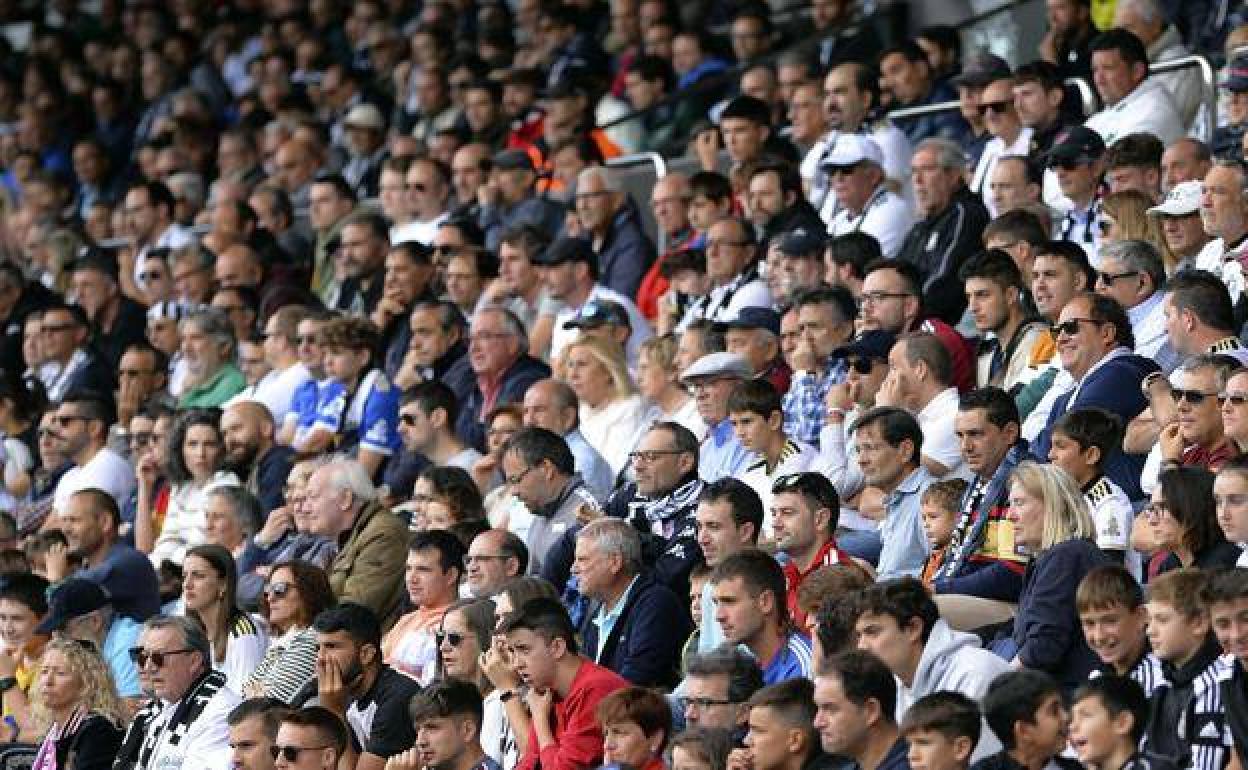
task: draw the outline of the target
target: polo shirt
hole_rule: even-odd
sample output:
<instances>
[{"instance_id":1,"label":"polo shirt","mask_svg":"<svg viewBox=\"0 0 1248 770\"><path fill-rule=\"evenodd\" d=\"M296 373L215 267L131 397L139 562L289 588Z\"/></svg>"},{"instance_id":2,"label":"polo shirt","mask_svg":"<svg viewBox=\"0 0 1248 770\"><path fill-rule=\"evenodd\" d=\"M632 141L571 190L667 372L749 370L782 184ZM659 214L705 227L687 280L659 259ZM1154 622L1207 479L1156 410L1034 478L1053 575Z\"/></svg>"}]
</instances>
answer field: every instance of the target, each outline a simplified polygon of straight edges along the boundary
<instances>
[{"instance_id":1,"label":"polo shirt","mask_svg":"<svg viewBox=\"0 0 1248 770\"><path fill-rule=\"evenodd\" d=\"M244 375L232 362L221 367L215 375L208 381L184 392L178 404L179 408L211 408L220 407L232 397L242 391L246 386Z\"/></svg>"}]
</instances>

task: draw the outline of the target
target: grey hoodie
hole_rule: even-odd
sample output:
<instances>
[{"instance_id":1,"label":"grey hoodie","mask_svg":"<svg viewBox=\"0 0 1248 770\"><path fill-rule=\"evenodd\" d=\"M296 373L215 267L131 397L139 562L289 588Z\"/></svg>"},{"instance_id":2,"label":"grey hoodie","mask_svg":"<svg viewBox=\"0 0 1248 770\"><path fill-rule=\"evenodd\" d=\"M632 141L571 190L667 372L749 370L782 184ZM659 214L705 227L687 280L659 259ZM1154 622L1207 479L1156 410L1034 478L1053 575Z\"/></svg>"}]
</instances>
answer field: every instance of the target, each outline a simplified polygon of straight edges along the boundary
<instances>
[{"instance_id":1,"label":"grey hoodie","mask_svg":"<svg viewBox=\"0 0 1248 770\"><path fill-rule=\"evenodd\" d=\"M899 723L907 710L918 699L929 694L944 690L956 691L978 702L996 677L1010 670L1008 662L982 647L979 638L973 634L955 631L941 618L932 628L921 656L911 687L907 687L898 679L898 695L896 717ZM1000 751L1002 747L985 722L982 726L980 739L972 756L972 762Z\"/></svg>"}]
</instances>

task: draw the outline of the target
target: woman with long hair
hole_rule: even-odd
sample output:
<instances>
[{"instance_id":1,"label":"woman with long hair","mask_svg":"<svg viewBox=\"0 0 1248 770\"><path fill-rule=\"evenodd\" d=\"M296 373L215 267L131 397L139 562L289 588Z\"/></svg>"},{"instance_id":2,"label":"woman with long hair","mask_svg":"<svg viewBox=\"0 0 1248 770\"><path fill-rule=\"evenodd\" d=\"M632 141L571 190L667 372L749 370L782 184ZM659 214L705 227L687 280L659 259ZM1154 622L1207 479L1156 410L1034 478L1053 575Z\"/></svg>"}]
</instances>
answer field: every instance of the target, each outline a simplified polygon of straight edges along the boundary
<instances>
[{"instance_id":1,"label":"woman with long hair","mask_svg":"<svg viewBox=\"0 0 1248 770\"><path fill-rule=\"evenodd\" d=\"M205 542L205 525L204 505L206 490L217 485L241 483L236 475L223 469L225 458L224 442L219 428L220 412L216 409L192 409L178 413L168 440L168 450L163 457L165 477L171 486L163 523L157 529L153 515L154 489L160 475L160 449L148 453L138 462L139 491L135 522L135 546L148 553L156 566L167 560L180 565L189 548Z\"/></svg>"},{"instance_id":2,"label":"woman with long hair","mask_svg":"<svg viewBox=\"0 0 1248 770\"><path fill-rule=\"evenodd\" d=\"M108 665L92 643L58 636L47 644L32 692L32 718L38 734L44 736L33 767L63 770L106 770L112 766L122 739L127 718L126 709L115 688Z\"/></svg>"},{"instance_id":3,"label":"woman with long hair","mask_svg":"<svg viewBox=\"0 0 1248 770\"><path fill-rule=\"evenodd\" d=\"M308 562L296 560L277 563L272 567L263 593L262 608L273 637L263 658L243 685L242 693L247 697L269 696L290 704L302 688L316 676L317 638L311 623L319 613L336 605L336 600L324 570Z\"/></svg>"},{"instance_id":4,"label":"woman with long hair","mask_svg":"<svg viewBox=\"0 0 1248 770\"><path fill-rule=\"evenodd\" d=\"M1173 272L1177 262L1161 231L1158 218L1149 216L1147 212L1154 205L1147 195L1137 190L1122 190L1108 195L1102 200L1099 221L1101 243L1129 240L1141 240L1149 242L1162 254L1167 272Z\"/></svg>"},{"instance_id":5,"label":"woman with long hair","mask_svg":"<svg viewBox=\"0 0 1248 770\"><path fill-rule=\"evenodd\" d=\"M1216 507L1213 495L1214 474L1202 467L1181 466L1165 470L1160 474L1149 505L1145 508L1143 514L1154 529L1155 544L1159 550L1150 561L1147 572L1148 578L1175 569L1193 567L1204 569L1235 566L1241 550L1227 541L1217 521Z\"/></svg>"},{"instance_id":6,"label":"woman with long hair","mask_svg":"<svg viewBox=\"0 0 1248 770\"><path fill-rule=\"evenodd\" d=\"M629 373L623 348L613 341L597 337L583 336L567 346L563 355L563 378L576 394L580 402L580 430L589 444L599 449L616 477L628 463L628 457L646 424L647 409L644 398L638 393Z\"/></svg>"},{"instance_id":7,"label":"woman with long hair","mask_svg":"<svg viewBox=\"0 0 1248 770\"><path fill-rule=\"evenodd\" d=\"M998 651L1012 647L1015 664L1048 672L1065 688L1072 690L1096 667L1098 660L1083 638L1075 600L1076 590L1084 575L1093 568L1109 563L1109 559L1095 544L1096 531L1087 502L1071 475L1055 465L1024 462L1017 467L1011 476L1008 517L1013 523L1015 546L1032 554L1032 563L1027 567L1009 645L994 645Z\"/></svg>"},{"instance_id":8,"label":"woman with long hair","mask_svg":"<svg viewBox=\"0 0 1248 770\"><path fill-rule=\"evenodd\" d=\"M211 645L213 666L227 676L227 687L238 693L264 656L268 645L268 637L263 627L237 605L237 569L231 554L223 546L206 544L191 548L187 553L183 565L183 597L186 615L197 619L204 628Z\"/></svg>"}]
</instances>

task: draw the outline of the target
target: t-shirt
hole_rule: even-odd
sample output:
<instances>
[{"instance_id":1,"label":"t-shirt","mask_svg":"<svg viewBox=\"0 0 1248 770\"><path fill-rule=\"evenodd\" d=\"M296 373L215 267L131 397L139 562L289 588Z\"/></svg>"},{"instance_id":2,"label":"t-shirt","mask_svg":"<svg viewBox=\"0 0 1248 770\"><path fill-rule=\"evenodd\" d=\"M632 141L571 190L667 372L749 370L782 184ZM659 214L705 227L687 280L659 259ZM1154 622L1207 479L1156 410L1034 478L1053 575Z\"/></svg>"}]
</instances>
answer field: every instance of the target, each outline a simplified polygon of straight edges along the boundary
<instances>
[{"instance_id":1,"label":"t-shirt","mask_svg":"<svg viewBox=\"0 0 1248 770\"><path fill-rule=\"evenodd\" d=\"M70 497L75 493L83 489L98 488L110 494L121 508L126 505L135 489L136 479L133 468L121 455L106 446L100 450L84 465L75 467L66 472L57 485L54 494L54 509L58 511L65 510Z\"/></svg>"},{"instance_id":2,"label":"t-shirt","mask_svg":"<svg viewBox=\"0 0 1248 770\"><path fill-rule=\"evenodd\" d=\"M763 668L764 685L768 686L799 677L811 678L814 674L813 654L811 643L803 634L791 633L785 644Z\"/></svg>"},{"instance_id":3,"label":"t-shirt","mask_svg":"<svg viewBox=\"0 0 1248 770\"><path fill-rule=\"evenodd\" d=\"M343 383L331 379L320 391L319 404L313 430L325 430L344 437L354 437L354 441L344 442L386 456L399 452L402 446L397 429L400 391L391 385L381 370L375 369L365 375L352 395Z\"/></svg>"},{"instance_id":4,"label":"t-shirt","mask_svg":"<svg viewBox=\"0 0 1248 770\"><path fill-rule=\"evenodd\" d=\"M347 722L364 751L382 758L388 758L412 747L415 741L415 732L408 714L408 704L411 698L421 690L419 684L388 666L384 666L370 691L362 697L349 705L346 714Z\"/></svg>"},{"instance_id":5,"label":"t-shirt","mask_svg":"<svg viewBox=\"0 0 1248 770\"><path fill-rule=\"evenodd\" d=\"M320 390L328 384L330 380L308 380L297 387L292 397L291 409L286 416L286 423L294 422L295 426L294 443L301 442L315 422L320 402Z\"/></svg>"}]
</instances>

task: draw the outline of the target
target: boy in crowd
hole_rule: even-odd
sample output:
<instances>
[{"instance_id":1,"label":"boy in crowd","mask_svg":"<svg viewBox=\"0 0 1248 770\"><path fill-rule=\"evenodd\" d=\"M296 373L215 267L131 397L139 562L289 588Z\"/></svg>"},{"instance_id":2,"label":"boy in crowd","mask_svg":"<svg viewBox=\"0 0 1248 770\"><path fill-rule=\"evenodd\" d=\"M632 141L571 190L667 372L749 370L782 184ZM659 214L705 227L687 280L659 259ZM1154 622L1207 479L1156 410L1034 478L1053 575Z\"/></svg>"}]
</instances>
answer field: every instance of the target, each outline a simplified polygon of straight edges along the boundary
<instances>
[{"instance_id":1,"label":"boy in crowd","mask_svg":"<svg viewBox=\"0 0 1248 770\"><path fill-rule=\"evenodd\" d=\"M1109 675L1092 679L1076 691L1071 710L1070 743L1084 766L1092 770L1169 770L1169 764L1160 758L1143 756L1138 748L1148 719L1148 700L1139 684L1128 677Z\"/></svg>"},{"instance_id":2,"label":"boy in crowd","mask_svg":"<svg viewBox=\"0 0 1248 770\"><path fill-rule=\"evenodd\" d=\"M773 482L779 478L811 469L817 458L817 452L811 447L788 436L783 429L784 416L781 395L771 383L763 379L753 379L742 382L732 391L727 404L729 417L735 433L742 446L755 454L741 478L758 493L763 503L765 515L763 529L764 536L771 536L771 503Z\"/></svg>"},{"instance_id":3,"label":"boy in crowd","mask_svg":"<svg viewBox=\"0 0 1248 770\"><path fill-rule=\"evenodd\" d=\"M1217 572L1209 579L1208 598L1213 629L1223 651L1233 659L1229 673L1221 682L1221 695L1231 742L1241 765L1248 756L1248 569L1238 567Z\"/></svg>"},{"instance_id":4,"label":"boy in crowd","mask_svg":"<svg viewBox=\"0 0 1248 770\"><path fill-rule=\"evenodd\" d=\"M949 691L939 691L920 698L911 705L900 725L901 734L909 745L908 758L911 770L967 770L971 756L979 740L981 731L981 715L977 703L961 693Z\"/></svg>"},{"instance_id":5,"label":"boy in crowd","mask_svg":"<svg viewBox=\"0 0 1248 770\"><path fill-rule=\"evenodd\" d=\"M1059 684L1045 672L1024 669L1003 674L992 683L981 704L985 719L1004 747L1003 751L974 763L971 770L1002 770L1024 768L1035 770L1056 766L1057 770L1083 770L1078 762L1061 756L1067 743L1069 717Z\"/></svg>"},{"instance_id":6,"label":"boy in crowd","mask_svg":"<svg viewBox=\"0 0 1248 770\"><path fill-rule=\"evenodd\" d=\"M1154 652L1161 661L1165 679L1150 696L1150 719L1141 748L1148 753L1170 759L1177 767L1216 770L1224 767L1227 757L1222 740L1225 718L1222 708L1219 681L1230 673L1230 664L1220 658L1221 650L1212 632L1207 593L1208 575L1196 569L1182 569L1164 573L1153 579L1147 587L1148 637Z\"/></svg>"},{"instance_id":7,"label":"boy in crowd","mask_svg":"<svg viewBox=\"0 0 1248 770\"><path fill-rule=\"evenodd\" d=\"M960 502L968 486L964 479L951 479L933 483L922 494L920 500L922 524L930 547L930 555L920 575L922 581L930 590L932 578L944 559L945 549L949 544L959 513Z\"/></svg>"},{"instance_id":8,"label":"boy in crowd","mask_svg":"<svg viewBox=\"0 0 1248 770\"><path fill-rule=\"evenodd\" d=\"M1076 593L1076 608L1087 643L1100 660L1098 674L1130 677L1138 683L1149 697L1164 678L1161 661L1150 652L1146 630L1148 618L1141 586L1121 565L1105 565L1089 571L1081 582Z\"/></svg>"},{"instance_id":9,"label":"boy in crowd","mask_svg":"<svg viewBox=\"0 0 1248 770\"><path fill-rule=\"evenodd\" d=\"M1096 541L1100 549L1117 562L1126 563L1129 570L1138 575L1141 569L1139 556L1130 548L1130 533L1135 512L1124 490L1103 473L1103 463L1113 449L1122 445L1122 426L1116 416L1102 409L1080 409L1065 414L1056 422L1051 433L1049 460L1072 476L1082 490L1090 508L1096 529Z\"/></svg>"},{"instance_id":10,"label":"boy in crowd","mask_svg":"<svg viewBox=\"0 0 1248 770\"><path fill-rule=\"evenodd\" d=\"M403 767L404 759L412 759L412 765L443 770L499 770L499 764L483 752L480 740L480 732L483 715L483 704L481 696L475 685L458 679L447 679L431 685L412 699L409 705L409 714L416 732L416 742L414 747L398 757L396 763Z\"/></svg>"}]
</instances>

